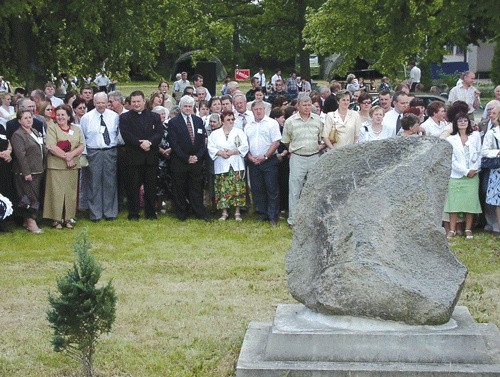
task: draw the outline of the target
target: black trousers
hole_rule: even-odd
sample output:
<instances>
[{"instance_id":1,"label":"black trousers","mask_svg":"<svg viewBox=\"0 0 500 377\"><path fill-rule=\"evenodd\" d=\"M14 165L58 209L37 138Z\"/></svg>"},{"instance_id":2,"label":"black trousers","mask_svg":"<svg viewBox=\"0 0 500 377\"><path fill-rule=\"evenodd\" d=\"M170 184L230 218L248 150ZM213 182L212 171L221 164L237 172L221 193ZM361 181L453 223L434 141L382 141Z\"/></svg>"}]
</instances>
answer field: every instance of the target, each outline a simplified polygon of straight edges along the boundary
<instances>
[{"instance_id":1,"label":"black trousers","mask_svg":"<svg viewBox=\"0 0 500 377\"><path fill-rule=\"evenodd\" d=\"M131 165L127 166L128 172L128 184L126 183L127 192L128 218L139 217L140 207L140 188L142 184L144 187L144 210L146 218L152 218L156 216L155 209L156 185L156 180L158 165Z\"/></svg>"},{"instance_id":2,"label":"black trousers","mask_svg":"<svg viewBox=\"0 0 500 377\"><path fill-rule=\"evenodd\" d=\"M206 210L203 204L203 191L205 178L202 160L194 164L186 164L173 157L171 164L172 180L172 188L174 211L176 215L179 219L184 220L189 216L189 205L197 218L203 219L207 217Z\"/></svg>"}]
</instances>

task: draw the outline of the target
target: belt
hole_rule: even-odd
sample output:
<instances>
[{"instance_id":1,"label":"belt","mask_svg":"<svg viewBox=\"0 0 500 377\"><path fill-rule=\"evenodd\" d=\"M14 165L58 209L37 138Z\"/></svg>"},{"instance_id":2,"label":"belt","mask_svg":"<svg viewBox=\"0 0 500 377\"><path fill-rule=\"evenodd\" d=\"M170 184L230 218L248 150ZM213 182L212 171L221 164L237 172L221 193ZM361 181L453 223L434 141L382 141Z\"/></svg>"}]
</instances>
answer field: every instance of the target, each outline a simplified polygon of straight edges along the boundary
<instances>
[{"instance_id":1,"label":"belt","mask_svg":"<svg viewBox=\"0 0 500 377\"><path fill-rule=\"evenodd\" d=\"M87 150L99 150L97 151L110 150L115 149L118 147L114 146L113 147L101 148L87 148Z\"/></svg>"},{"instance_id":2,"label":"belt","mask_svg":"<svg viewBox=\"0 0 500 377\"><path fill-rule=\"evenodd\" d=\"M295 153L292 153L298 156L305 157L310 157L318 154L321 152L317 152L309 155L303 155Z\"/></svg>"}]
</instances>

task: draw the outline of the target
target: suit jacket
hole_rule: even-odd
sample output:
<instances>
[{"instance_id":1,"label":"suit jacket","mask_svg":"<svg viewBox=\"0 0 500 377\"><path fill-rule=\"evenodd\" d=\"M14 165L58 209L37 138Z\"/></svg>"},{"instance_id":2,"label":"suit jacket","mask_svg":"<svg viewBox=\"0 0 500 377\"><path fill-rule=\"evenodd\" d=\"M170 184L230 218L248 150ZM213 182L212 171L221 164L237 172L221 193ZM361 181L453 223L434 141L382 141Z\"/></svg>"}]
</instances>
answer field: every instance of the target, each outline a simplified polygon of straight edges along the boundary
<instances>
[{"instance_id":1,"label":"suit jacket","mask_svg":"<svg viewBox=\"0 0 500 377\"><path fill-rule=\"evenodd\" d=\"M194 127L194 145L192 142L183 115L180 114L168 122L168 137L169 143L172 149L172 159L187 164L190 156L195 155L198 157L198 163L201 163L207 151L206 142L206 132L203 121L199 116L191 115L192 123Z\"/></svg>"},{"instance_id":2,"label":"suit jacket","mask_svg":"<svg viewBox=\"0 0 500 377\"><path fill-rule=\"evenodd\" d=\"M336 111L338 108L338 102L335 95L334 94L330 94L325 100L323 106L323 110L322 108L323 113L327 114L327 113Z\"/></svg>"},{"instance_id":3,"label":"suit jacket","mask_svg":"<svg viewBox=\"0 0 500 377\"><path fill-rule=\"evenodd\" d=\"M140 113L133 111L129 111L120 115L119 120L119 127L121 135L125 143L125 165L158 165L159 151L159 145L163 136L163 126L159 114L157 114L145 109ZM149 151L144 151L140 146L140 140L147 140L152 143Z\"/></svg>"},{"instance_id":4,"label":"suit jacket","mask_svg":"<svg viewBox=\"0 0 500 377\"><path fill-rule=\"evenodd\" d=\"M16 117L15 119L12 119L6 123L6 133L7 137L9 140L11 139L13 134L21 127ZM38 118L34 116L33 119L33 124L32 128L33 128L41 134L39 135L44 135L45 131L43 126L43 122L38 119Z\"/></svg>"},{"instance_id":5,"label":"suit jacket","mask_svg":"<svg viewBox=\"0 0 500 377\"><path fill-rule=\"evenodd\" d=\"M22 128L19 128L12 136L11 141L14 155L13 164L13 170L15 174L21 174L24 176L41 173L44 171L43 150L44 146L43 141L39 133L35 130L32 131L36 136L40 138L41 144L36 141L31 135Z\"/></svg>"}]
</instances>

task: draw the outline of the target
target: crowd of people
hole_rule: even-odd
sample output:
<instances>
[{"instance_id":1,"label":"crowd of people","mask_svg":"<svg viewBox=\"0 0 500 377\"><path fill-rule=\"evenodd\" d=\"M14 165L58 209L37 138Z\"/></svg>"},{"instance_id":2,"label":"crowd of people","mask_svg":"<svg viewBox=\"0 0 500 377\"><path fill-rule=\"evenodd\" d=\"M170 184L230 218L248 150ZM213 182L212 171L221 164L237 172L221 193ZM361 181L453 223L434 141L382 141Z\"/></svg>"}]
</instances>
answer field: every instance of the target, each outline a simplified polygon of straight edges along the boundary
<instances>
[{"instance_id":1,"label":"crowd of people","mask_svg":"<svg viewBox=\"0 0 500 377\"><path fill-rule=\"evenodd\" d=\"M493 163L500 154L500 86L495 89L496 99L486 105L484 119L476 125L473 114L480 106L480 93L474 86L474 72L466 72L449 94L449 103L435 101L427 104L413 92L420 87L420 70L413 62L409 83L397 85L394 92L384 77L376 94L371 93L376 87L350 74L344 84L336 81L313 91L309 82L297 77L295 71L284 81L278 68L268 82L262 68L252 77L250 90L243 94L237 81L226 80L219 96L203 87L203 76L196 74L189 81L186 72L179 73L171 94L169 82L161 81L148 99L142 91L135 91L126 96L117 91L109 91L105 80L99 80L97 89L85 84L78 93L70 90L61 98L55 95L55 85L50 81L44 87L14 98L8 88L0 92L0 220L13 213L28 231L36 234L43 233L37 221L39 216L49 220L55 229L75 227L77 210L87 211L90 221L114 221L125 202L130 222L140 220L142 207L145 219L153 220L166 211L169 203L174 214L181 222L192 216L210 222L208 207L219 212L218 219L223 222L233 216L237 222L249 216L251 204L258 219L274 225L283 217L291 227L295 222L300 195L308 173L326 151L357 143L373 142L389 138L431 136L445 139L454 147L447 199L443 211L443 221L449 239L463 232L468 239L473 238L473 225L480 225L491 231L500 232L500 168Z\"/></svg>"}]
</instances>

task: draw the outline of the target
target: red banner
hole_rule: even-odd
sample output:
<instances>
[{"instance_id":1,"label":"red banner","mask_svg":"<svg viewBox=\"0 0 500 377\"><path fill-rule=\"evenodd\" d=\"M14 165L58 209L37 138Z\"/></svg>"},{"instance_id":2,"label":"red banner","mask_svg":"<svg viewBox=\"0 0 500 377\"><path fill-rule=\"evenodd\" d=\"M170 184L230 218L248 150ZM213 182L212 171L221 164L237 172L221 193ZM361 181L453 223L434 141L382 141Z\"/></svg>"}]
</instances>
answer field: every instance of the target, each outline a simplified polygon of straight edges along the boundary
<instances>
[{"instance_id":1,"label":"red banner","mask_svg":"<svg viewBox=\"0 0 500 377\"><path fill-rule=\"evenodd\" d=\"M250 69L236 69L235 72L235 80L238 81L248 81L250 78Z\"/></svg>"}]
</instances>

